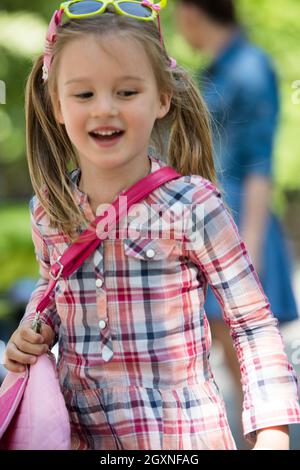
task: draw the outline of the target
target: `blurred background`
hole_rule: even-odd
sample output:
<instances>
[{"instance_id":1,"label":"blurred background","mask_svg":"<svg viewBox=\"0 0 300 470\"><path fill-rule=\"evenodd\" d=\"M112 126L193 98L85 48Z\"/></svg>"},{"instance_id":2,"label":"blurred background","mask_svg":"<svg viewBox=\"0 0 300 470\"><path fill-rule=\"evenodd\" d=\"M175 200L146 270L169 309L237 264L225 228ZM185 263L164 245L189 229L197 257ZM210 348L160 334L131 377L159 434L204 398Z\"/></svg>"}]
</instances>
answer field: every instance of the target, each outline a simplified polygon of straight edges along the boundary
<instances>
[{"instance_id":1,"label":"blurred background","mask_svg":"<svg viewBox=\"0 0 300 470\"><path fill-rule=\"evenodd\" d=\"M28 202L33 193L27 168L25 142L24 88L33 60L42 50L46 28L54 10L60 4L51 0L44 2L33 0L1 0L0 7L0 268L0 360L7 341L19 322L37 278L38 270L31 239ZM283 223L294 258L293 280L298 304L300 306L300 147L299 143L300 105L300 30L299 26L300 10L300 0L236 0L240 20L247 30L250 39L265 50L271 57L280 81L281 115L279 130L276 137L274 160L274 185L272 197L272 207ZM174 15L174 2L169 0L168 7L162 14L162 23L166 45L170 54L196 78L198 72L205 64L205 58L188 44L177 30ZM212 365L224 396L232 429L239 448L244 448L244 443L236 428L237 417L235 412L233 386L230 375L226 373L221 345L217 341L213 344ZM300 330L299 321L292 321L282 329L289 358L300 377ZM300 449L300 426L292 427L292 449ZM5 373L0 364L0 382Z\"/></svg>"}]
</instances>

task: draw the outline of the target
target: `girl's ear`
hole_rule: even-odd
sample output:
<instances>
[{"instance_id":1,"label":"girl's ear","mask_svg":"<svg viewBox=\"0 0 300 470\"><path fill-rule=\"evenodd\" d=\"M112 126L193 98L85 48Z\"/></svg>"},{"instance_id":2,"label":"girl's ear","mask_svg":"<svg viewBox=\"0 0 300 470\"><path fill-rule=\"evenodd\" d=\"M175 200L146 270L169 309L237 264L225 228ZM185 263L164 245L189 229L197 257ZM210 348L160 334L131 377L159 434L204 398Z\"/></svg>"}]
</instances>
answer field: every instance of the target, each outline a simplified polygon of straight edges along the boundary
<instances>
[{"instance_id":1,"label":"girl's ear","mask_svg":"<svg viewBox=\"0 0 300 470\"><path fill-rule=\"evenodd\" d=\"M171 103L172 95L166 92L164 92L160 94L160 103L158 112L157 117L157 119L161 119L167 115L170 109Z\"/></svg>"}]
</instances>

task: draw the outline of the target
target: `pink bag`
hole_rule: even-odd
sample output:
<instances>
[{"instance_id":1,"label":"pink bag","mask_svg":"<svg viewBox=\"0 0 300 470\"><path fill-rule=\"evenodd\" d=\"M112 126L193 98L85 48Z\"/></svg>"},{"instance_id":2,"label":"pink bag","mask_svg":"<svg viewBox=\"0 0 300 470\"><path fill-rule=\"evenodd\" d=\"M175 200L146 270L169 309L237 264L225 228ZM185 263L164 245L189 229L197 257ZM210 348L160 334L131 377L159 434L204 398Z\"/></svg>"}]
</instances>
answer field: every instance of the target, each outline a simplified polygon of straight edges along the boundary
<instances>
[{"instance_id":1,"label":"pink bag","mask_svg":"<svg viewBox=\"0 0 300 470\"><path fill-rule=\"evenodd\" d=\"M56 368L55 358L51 352L38 357L37 363L26 367L26 372L20 373L8 372L0 389L0 450L71 450L71 436L69 418L63 395L61 391ZM33 325L33 329L38 330L40 322L39 315L50 301L50 295L59 277L67 277L77 269L102 241L95 231L88 228L80 235L78 240L70 246L51 268L50 273L51 280L43 297L39 303ZM116 221L126 214L130 206L145 197L158 187L166 182L182 176L170 167L163 167L144 178L123 193L122 197L127 196L127 202L126 207L119 206L119 198L112 204L115 208ZM99 215L90 227L100 222L105 215Z\"/></svg>"},{"instance_id":2,"label":"pink bag","mask_svg":"<svg viewBox=\"0 0 300 470\"><path fill-rule=\"evenodd\" d=\"M0 442L1 449L20 450L26 449L35 450L66 450L71 449L71 433L68 413L58 380L56 368L56 360L52 353L40 356L35 364L28 367L25 373L9 373L5 378L1 388L1 393L3 388L3 394L0 398L0 411L1 431L4 435Z\"/></svg>"}]
</instances>

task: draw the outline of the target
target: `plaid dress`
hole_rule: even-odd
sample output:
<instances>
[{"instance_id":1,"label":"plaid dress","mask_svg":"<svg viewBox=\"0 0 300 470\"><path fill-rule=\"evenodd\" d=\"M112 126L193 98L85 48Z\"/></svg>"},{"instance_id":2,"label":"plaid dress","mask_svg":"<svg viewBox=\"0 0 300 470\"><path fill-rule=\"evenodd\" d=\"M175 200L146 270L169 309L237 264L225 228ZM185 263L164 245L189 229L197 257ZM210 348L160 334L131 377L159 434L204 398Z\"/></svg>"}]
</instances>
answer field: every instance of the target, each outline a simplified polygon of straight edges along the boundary
<instances>
[{"instance_id":1,"label":"plaid dress","mask_svg":"<svg viewBox=\"0 0 300 470\"><path fill-rule=\"evenodd\" d=\"M70 416L73 449L95 449L99 450L128 449L158 450L163 449L237 449L228 424L223 397L215 381L209 362L211 343L210 328L203 308L208 282L212 287L222 308L224 321L228 324L240 364L244 398L242 419L246 439L254 443L256 429L300 422L296 373L287 359L277 321L274 317L243 242L218 190L211 182L197 175L191 175L166 183L129 211L128 220L118 225L113 236L105 240L70 278L58 280L50 305L43 311L43 320L55 330L59 346L58 370L61 387ZM35 195L30 202L33 241L40 268L40 278L27 306L23 321L32 317L49 279L49 268L68 246L65 236L49 226L49 219ZM80 172L77 168L70 174L72 187L78 204L90 220L94 219L87 195L79 190L77 183ZM149 235L149 217L153 226L159 227L160 236ZM152 172L165 164L151 156ZM168 227L172 229L163 237Z\"/></svg>"}]
</instances>

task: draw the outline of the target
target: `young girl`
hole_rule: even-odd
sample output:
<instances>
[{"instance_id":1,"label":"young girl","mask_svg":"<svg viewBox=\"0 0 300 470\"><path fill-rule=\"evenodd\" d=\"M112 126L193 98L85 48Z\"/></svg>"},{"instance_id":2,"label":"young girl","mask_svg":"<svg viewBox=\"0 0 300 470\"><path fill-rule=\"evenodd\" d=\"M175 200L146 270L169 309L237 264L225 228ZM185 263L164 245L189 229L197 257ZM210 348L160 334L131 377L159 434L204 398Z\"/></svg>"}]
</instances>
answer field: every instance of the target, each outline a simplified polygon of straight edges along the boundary
<instances>
[{"instance_id":1,"label":"young girl","mask_svg":"<svg viewBox=\"0 0 300 470\"><path fill-rule=\"evenodd\" d=\"M187 73L167 56L160 30L155 23L160 6L149 2L79 2L64 3L51 20L44 56L38 58L29 77L26 98L28 159L31 178L36 195L30 201L33 240L40 269L40 278L28 304L23 320L9 342L6 353L6 368L17 372L59 341L58 371L60 382L70 417L73 449L237 449L228 425L224 403L209 364L211 341L210 330L203 307L208 283L212 286L222 307L224 321L228 324L240 364L244 397L243 420L245 436L256 448L288 449L288 424L300 422L300 413L296 375L286 356L277 324L243 242L217 188L214 171L208 117L197 87ZM176 236L153 238L128 230L128 236L107 238L69 279L58 279L51 305L42 312L43 326L40 336L30 329L36 306L49 281L49 269L99 211L100 204L113 202L121 192L164 165L159 158L147 155L150 144L161 157L166 140L168 143L168 162L183 176L161 186L142 201L141 207L159 217L172 223L165 214L194 206L201 210L190 210L193 224L203 236L203 243L194 242L189 229L176 232ZM62 9L65 15L90 13L88 16L71 17L62 25ZM129 212L128 227L134 222L134 215Z\"/></svg>"}]
</instances>

